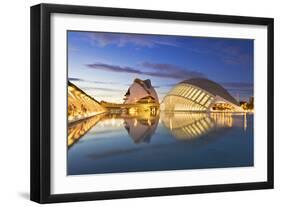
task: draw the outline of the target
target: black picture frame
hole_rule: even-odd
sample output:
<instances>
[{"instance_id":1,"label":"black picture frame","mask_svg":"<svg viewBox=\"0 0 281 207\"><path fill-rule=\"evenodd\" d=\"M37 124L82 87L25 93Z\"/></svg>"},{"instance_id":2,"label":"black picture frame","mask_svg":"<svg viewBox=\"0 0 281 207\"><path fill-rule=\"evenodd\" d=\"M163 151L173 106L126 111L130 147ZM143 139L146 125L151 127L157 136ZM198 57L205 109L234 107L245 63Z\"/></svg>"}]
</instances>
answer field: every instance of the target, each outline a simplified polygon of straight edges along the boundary
<instances>
[{"instance_id":1,"label":"black picture frame","mask_svg":"<svg viewBox=\"0 0 281 207\"><path fill-rule=\"evenodd\" d=\"M264 189L269 189L273 188L274 170L274 149L273 145L274 119L274 95L273 60L274 44L274 20L269 18L221 15L186 13L161 11L143 10L112 8L81 6L46 4L40 4L31 7L31 34L30 38L31 46L31 121L31 146L30 157L31 161L30 188L30 200L40 203L80 201L110 199L172 195L202 193ZM51 194L50 178L51 162L50 155L51 145L50 141L51 119L51 87L50 82L51 78L50 65L51 52L50 37L51 28L50 17L52 13L59 13L123 17L158 19L218 23L226 23L256 25L262 25L267 26L267 41L268 45L267 52L267 72L268 76L267 85L267 111L268 115L267 124L268 129L267 136L267 181L263 182L256 182L229 184L208 185L198 186L175 187L144 189L113 191L99 192L91 192L68 194Z\"/></svg>"}]
</instances>

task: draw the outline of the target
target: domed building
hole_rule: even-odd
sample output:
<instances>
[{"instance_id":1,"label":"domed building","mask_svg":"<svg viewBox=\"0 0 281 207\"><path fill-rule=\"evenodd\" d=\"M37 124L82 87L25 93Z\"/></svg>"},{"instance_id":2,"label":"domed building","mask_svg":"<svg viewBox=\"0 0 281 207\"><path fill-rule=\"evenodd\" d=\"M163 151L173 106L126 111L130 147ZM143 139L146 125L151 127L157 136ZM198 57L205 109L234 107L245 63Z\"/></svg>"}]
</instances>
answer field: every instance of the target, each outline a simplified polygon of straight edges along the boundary
<instances>
[{"instance_id":1,"label":"domed building","mask_svg":"<svg viewBox=\"0 0 281 207\"><path fill-rule=\"evenodd\" d=\"M165 111L236 111L238 112L243 110L239 105L235 98L231 96L227 90L217 83L207 79L203 78L195 78L187 80L181 82L172 88L164 98L161 104L161 109Z\"/></svg>"},{"instance_id":2,"label":"domed building","mask_svg":"<svg viewBox=\"0 0 281 207\"><path fill-rule=\"evenodd\" d=\"M144 103L159 103L158 97L156 92L152 85L150 80L149 79L145 80L135 79L133 83L129 88L125 95L124 102L124 104Z\"/></svg>"}]
</instances>

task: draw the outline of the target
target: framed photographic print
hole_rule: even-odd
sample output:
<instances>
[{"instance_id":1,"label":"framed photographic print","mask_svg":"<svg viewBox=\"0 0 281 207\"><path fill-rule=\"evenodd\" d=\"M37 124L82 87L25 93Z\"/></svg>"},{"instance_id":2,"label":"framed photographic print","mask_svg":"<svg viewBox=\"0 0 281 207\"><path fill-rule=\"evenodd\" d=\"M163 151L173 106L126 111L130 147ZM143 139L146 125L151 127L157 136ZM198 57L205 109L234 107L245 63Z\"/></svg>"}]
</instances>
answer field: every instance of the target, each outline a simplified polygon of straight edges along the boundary
<instances>
[{"instance_id":1,"label":"framed photographic print","mask_svg":"<svg viewBox=\"0 0 281 207\"><path fill-rule=\"evenodd\" d=\"M218 15L110 8L45 4L41 4L31 7L31 200L42 203L77 201L201 193L273 188L273 19L267 18Z\"/></svg>"}]
</instances>

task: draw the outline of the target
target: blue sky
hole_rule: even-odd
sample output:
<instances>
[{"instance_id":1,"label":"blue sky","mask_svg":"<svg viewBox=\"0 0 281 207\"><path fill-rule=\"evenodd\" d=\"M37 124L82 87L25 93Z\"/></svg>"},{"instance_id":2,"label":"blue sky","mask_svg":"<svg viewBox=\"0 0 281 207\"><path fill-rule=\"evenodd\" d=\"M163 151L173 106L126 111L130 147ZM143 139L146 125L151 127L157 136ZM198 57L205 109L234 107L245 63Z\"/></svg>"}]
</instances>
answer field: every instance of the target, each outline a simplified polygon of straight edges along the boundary
<instances>
[{"instance_id":1,"label":"blue sky","mask_svg":"<svg viewBox=\"0 0 281 207\"><path fill-rule=\"evenodd\" d=\"M124 95L128 88L135 78L146 79L150 79L157 92L160 99L161 100L174 84L187 79L201 77L209 79L219 83L223 86L236 98L240 100L248 100L253 94L253 53L254 41L245 39L234 39L180 36L130 34L94 32L84 32L68 31L68 79L87 93L99 101L103 100L111 102L115 102L122 103Z\"/></svg>"}]
</instances>

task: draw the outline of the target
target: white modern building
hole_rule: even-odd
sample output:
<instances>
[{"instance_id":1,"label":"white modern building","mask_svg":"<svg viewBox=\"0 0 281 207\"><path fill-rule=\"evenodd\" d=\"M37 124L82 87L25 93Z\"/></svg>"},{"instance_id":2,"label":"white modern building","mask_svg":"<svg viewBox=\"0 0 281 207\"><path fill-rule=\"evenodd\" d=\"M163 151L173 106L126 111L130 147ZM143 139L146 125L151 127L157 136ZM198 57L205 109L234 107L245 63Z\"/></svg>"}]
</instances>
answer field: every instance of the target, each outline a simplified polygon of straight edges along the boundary
<instances>
[{"instance_id":1,"label":"white modern building","mask_svg":"<svg viewBox=\"0 0 281 207\"><path fill-rule=\"evenodd\" d=\"M124 102L124 104L147 103L159 103L159 100L156 92L149 79L145 80L135 79L133 83L129 88L125 95Z\"/></svg>"},{"instance_id":2,"label":"white modern building","mask_svg":"<svg viewBox=\"0 0 281 207\"><path fill-rule=\"evenodd\" d=\"M238 102L231 96L227 90L220 85L210 80L202 78L194 78L192 79L186 80L179 83L172 88L164 98L161 104L161 110L166 111L225 111L238 112L243 111Z\"/></svg>"}]
</instances>

